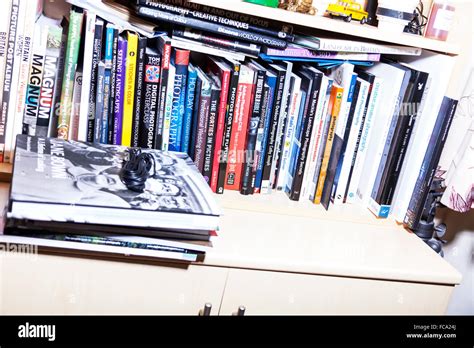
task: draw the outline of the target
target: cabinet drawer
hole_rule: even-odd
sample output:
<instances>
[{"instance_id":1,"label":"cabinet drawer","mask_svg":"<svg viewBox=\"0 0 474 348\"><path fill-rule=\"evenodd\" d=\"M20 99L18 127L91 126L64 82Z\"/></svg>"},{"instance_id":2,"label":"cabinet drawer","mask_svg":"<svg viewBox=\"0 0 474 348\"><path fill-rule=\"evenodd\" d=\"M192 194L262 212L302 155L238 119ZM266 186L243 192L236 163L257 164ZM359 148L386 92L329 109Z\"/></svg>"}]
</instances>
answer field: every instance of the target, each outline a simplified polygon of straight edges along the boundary
<instances>
[{"instance_id":1,"label":"cabinet drawer","mask_svg":"<svg viewBox=\"0 0 474 348\"><path fill-rule=\"evenodd\" d=\"M213 305L211 314L217 314L219 304L221 300L228 269L192 265L185 268L164 265L131 263L44 255L23 255L8 253L0 256L0 313L5 314L170 314L197 315L207 301Z\"/></svg>"},{"instance_id":2,"label":"cabinet drawer","mask_svg":"<svg viewBox=\"0 0 474 348\"><path fill-rule=\"evenodd\" d=\"M441 314L445 312L453 287L445 285L438 285L338 277L276 272L231 269L229 274L220 311L220 315L229 315L237 311L238 307L242 305L246 308L245 314L253 315L274 314L380 314Z\"/></svg>"}]
</instances>

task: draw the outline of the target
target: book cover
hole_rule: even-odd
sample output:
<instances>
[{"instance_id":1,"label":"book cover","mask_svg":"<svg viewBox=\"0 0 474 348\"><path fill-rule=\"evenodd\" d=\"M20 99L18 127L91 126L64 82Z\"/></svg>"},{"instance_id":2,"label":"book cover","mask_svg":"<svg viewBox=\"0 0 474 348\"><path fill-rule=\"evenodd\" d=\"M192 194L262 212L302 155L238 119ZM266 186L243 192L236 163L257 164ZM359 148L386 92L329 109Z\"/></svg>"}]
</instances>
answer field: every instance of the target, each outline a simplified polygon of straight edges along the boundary
<instances>
[{"instance_id":1,"label":"book cover","mask_svg":"<svg viewBox=\"0 0 474 348\"><path fill-rule=\"evenodd\" d=\"M114 115L113 138L113 145L121 145L122 141L122 132L123 114L124 98L126 75L126 71L127 47L128 43L127 40L120 36L118 40L117 55L116 87L113 107Z\"/></svg>"},{"instance_id":2,"label":"book cover","mask_svg":"<svg viewBox=\"0 0 474 348\"><path fill-rule=\"evenodd\" d=\"M161 66L161 57L157 50L147 47L145 54L144 95L143 110L140 121L139 147L152 149L156 147L154 143L156 126L155 124L158 110L158 106L159 84L161 76L160 72Z\"/></svg>"},{"instance_id":3,"label":"book cover","mask_svg":"<svg viewBox=\"0 0 474 348\"><path fill-rule=\"evenodd\" d=\"M126 35L127 41L127 53L126 64L125 81L122 123L122 135L121 144L125 146L131 146L132 142L132 132L133 124L135 87L136 77L136 71L138 48L138 35L128 31Z\"/></svg>"},{"instance_id":4,"label":"book cover","mask_svg":"<svg viewBox=\"0 0 474 348\"><path fill-rule=\"evenodd\" d=\"M138 36L136 62L135 69L136 67L135 78L135 89L134 94L133 113L131 145L134 147L139 147L140 120L142 111L142 105L143 93L145 57L145 52L147 44L147 38L142 36Z\"/></svg>"},{"instance_id":5,"label":"book cover","mask_svg":"<svg viewBox=\"0 0 474 348\"><path fill-rule=\"evenodd\" d=\"M161 36L157 38L157 42L158 50L161 55L161 74L159 94L159 107L156 121L155 144L155 148L160 149L162 148L163 140L163 133L166 99L168 82L169 68L171 57L171 43L170 39L166 36Z\"/></svg>"},{"instance_id":6,"label":"book cover","mask_svg":"<svg viewBox=\"0 0 474 348\"><path fill-rule=\"evenodd\" d=\"M154 228L215 230L220 212L212 196L212 192L187 155L182 153L164 152L156 150L142 150L150 154L154 162L142 192L132 191L123 184L120 173L124 162L128 157L128 148L119 146L70 141L54 138L32 137L20 134L17 138L17 155L15 159L11 193L11 203L8 218L48 221L71 222L121 226L121 225Z\"/></svg>"},{"instance_id":7,"label":"book cover","mask_svg":"<svg viewBox=\"0 0 474 348\"><path fill-rule=\"evenodd\" d=\"M197 73L195 68L191 62L189 62L188 69L188 74L186 91L185 110L183 122L183 130L182 135L181 148L182 152L189 153L190 143L191 139L192 125L193 114L196 95L196 91Z\"/></svg>"},{"instance_id":8,"label":"book cover","mask_svg":"<svg viewBox=\"0 0 474 348\"><path fill-rule=\"evenodd\" d=\"M73 7L70 13L70 19L67 46L65 56L65 65L62 83L61 100L61 106L58 119L57 134L60 139L68 139L72 102L72 98L74 83L74 77L77 65L82 27L83 13Z\"/></svg>"}]
</instances>

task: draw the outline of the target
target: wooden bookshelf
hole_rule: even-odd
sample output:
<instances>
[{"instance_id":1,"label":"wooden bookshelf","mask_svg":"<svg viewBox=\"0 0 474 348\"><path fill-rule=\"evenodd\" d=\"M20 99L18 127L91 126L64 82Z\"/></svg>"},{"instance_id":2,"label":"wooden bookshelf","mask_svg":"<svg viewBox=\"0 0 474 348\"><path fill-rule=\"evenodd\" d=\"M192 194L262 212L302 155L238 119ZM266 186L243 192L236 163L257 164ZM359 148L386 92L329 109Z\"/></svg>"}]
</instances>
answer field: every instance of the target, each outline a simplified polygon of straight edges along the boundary
<instances>
[{"instance_id":1,"label":"wooden bookshelf","mask_svg":"<svg viewBox=\"0 0 474 348\"><path fill-rule=\"evenodd\" d=\"M0 163L0 182L9 182L11 181L12 173L12 164L8 163Z\"/></svg>"},{"instance_id":2,"label":"wooden bookshelf","mask_svg":"<svg viewBox=\"0 0 474 348\"><path fill-rule=\"evenodd\" d=\"M456 55L460 53L460 47L457 43L434 40L411 34L405 33L395 33L391 31L383 30L367 25L362 25L356 21L349 23L339 20L287 11L282 9L266 7L237 0L188 0L191 2L216 8L264 18L287 23L330 32L356 37L359 39L367 39L389 43L417 47L444 53Z\"/></svg>"}]
</instances>

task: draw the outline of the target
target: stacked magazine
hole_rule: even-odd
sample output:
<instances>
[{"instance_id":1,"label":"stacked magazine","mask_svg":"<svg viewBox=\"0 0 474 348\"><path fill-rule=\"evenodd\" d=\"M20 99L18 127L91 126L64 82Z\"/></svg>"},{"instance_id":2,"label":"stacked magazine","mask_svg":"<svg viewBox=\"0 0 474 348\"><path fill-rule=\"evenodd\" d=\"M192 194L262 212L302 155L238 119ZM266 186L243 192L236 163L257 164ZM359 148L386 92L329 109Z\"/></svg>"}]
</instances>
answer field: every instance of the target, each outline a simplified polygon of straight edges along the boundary
<instances>
[{"instance_id":1,"label":"stacked magazine","mask_svg":"<svg viewBox=\"0 0 474 348\"><path fill-rule=\"evenodd\" d=\"M37 244L40 248L85 253L100 253L195 261L210 247L210 238L218 230L219 211L208 185L188 155L184 153L155 150L140 150L148 160L145 172L138 161L136 170L124 175L124 168L131 159L133 150L124 146L99 144L23 135L18 135L9 205L6 214L4 234L0 236L0 243ZM139 188L133 186L134 181L141 184Z\"/></svg>"}]
</instances>

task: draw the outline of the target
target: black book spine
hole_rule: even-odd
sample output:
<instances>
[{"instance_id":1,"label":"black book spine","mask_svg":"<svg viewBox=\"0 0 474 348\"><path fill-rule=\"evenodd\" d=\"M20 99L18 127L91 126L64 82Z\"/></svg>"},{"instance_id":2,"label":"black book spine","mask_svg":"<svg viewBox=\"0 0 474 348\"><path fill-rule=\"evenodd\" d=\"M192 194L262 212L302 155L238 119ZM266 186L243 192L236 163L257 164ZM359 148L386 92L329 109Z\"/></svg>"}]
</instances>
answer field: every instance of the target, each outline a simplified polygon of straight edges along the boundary
<instances>
[{"instance_id":1,"label":"black book spine","mask_svg":"<svg viewBox=\"0 0 474 348\"><path fill-rule=\"evenodd\" d=\"M397 184L401 169L406 153L412 132L414 127L421 103L429 74L422 72L417 72L413 84L413 95L411 103L406 108L410 115L403 115L403 117L405 124L400 135L398 144L393 153L389 169L389 174L383 191L380 197L380 204L390 205L392 200L395 189Z\"/></svg>"},{"instance_id":2,"label":"black book spine","mask_svg":"<svg viewBox=\"0 0 474 348\"><path fill-rule=\"evenodd\" d=\"M239 77L240 67L240 63L233 64L233 71L230 78L228 98L223 138L221 150L221 154L219 164L219 168L218 181L216 193L221 194L224 192L225 178L229 148L231 136L233 119Z\"/></svg>"},{"instance_id":3,"label":"black book spine","mask_svg":"<svg viewBox=\"0 0 474 348\"><path fill-rule=\"evenodd\" d=\"M171 59L171 48L170 39L160 38L159 45L160 50L161 54L161 72L160 82L158 102L158 110L155 125L156 128L155 133L155 139L154 143L155 149L161 149L162 144L163 134L164 119L166 99L168 79L169 73L169 67Z\"/></svg>"},{"instance_id":4,"label":"black book spine","mask_svg":"<svg viewBox=\"0 0 474 348\"><path fill-rule=\"evenodd\" d=\"M134 147L139 147L139 142L140 122L142 107L142 99L144 79L145 53L146 48L147 44L147 38L140 36L138 39L137 60L136 67L136 74L135 93L134 108L132 128L132 140L131 145Z\"/></svg>"},{"instance_id":5,"label":"black book spine","mask_svg":"<svg viewBox=\"0 0 474 348\"><path fill-rule=\"evenodd\" d=\"M313 82L308 106L303 116L303 130L302 134L301 145L296 164L296 168L292 183L292 185L289 196L290 200L298 201L300 197L305 167L309 148L316 110L318 100L323 76L322 73L315 73L312 77Z\"/></svg>"},{"instance_id":6,"label":"black book spine","mask_svg":"<svg viewBox=\"0 0 474 348\"><path fill-rule=\"evenodd\" d=\"M212 173L212 167L213 163L215 139L217 122L217 118L220 96L220 88L213 88L211 91L211 95L209 113L205 146L204 158L203 171L203 175L209 185Z\"/></svg>"},{"instance_id":7,"label":"black book spine","mask_svg":"<svg viewBox=\"0 0 474 348\"><path fill-rule=\"evenodd\" d=\"M277 79L277 83L275 97L273 105L273 111L270 123L268 139L264 165L262 177L262 188L264 182L269 182L271 173L272 166L273 156L275 149L275 145L277 133L278 121L278 116L280 113L281 104L283 95L283 91L285 79L285 71L278 71Z\"/></svg>"},{"instance_id":8,"label":"black book spine","mask_svg":"<svg viewBox=\"0 0 474 348\"><path fill-rule=\"evenodd\" d=\"M277 29L273 29L272 22L261 18L249 17L244 15L231 12L223 13L218 9L207 7L202 8L199 4L184 2L180 0L137 0L137 6L143 6L154 7L166 11L192 18L199 19L243 30L246 30L286 40L290 42L294 42L294 35L291 34L292 27L287 25ZM253 21L259 21L256 23L250 23Z\"/></svg>"},{"instance_id":9,"label":"black book spine","mask_svg":"<svg viewBox=\"0 0 474 348\"><path fill-rule=\"evenodd\" d=\"M158 103L159 87L161 63L161 56L156 52L150 52L145 52L145 64L144 83L143 104L142 115L140 119L139 134L139 147L153 149L154 147L156 124L155 126L156 117L158 110Z\"/></svg>"},{"instance_id":10,"label":"black book spine","mask_svg":"<svg viewBox=\"0 0 474 348\"><path fill-rule=\"evenodd\" d=\"M96 98L97 80L98 64L102 57L102 40L104 25L104 23L101 19L96 21L95 29L93 51L92 62L89 101L88 117L87 138L87 142L93 142L94 140L95 117L96 117L95 111L96 107Z\"/></svg>"},{"instance_id":11,"label":"black book spine","mask_svg":"<svg viewBox=\"0 0 474 348\"><path fill-rule=\"evenodd\" d=\"M114 116L114 108L116 87L117 63L118 39L118 29L114 29L113 40L113 45L112 49L113 49L111 70L110 85L110 93L109 106L108 111L109 109L108 122L108 144L113 144Z\"/></svg>"},{"instance_id":12,"label":"black book spine","mask_svg":"<svg viewBox=\"0 0 474 348\"><path fill-rule=\"evenodd\" d=\"M241 180L240 193L246 195L253 194L252 181L252 171L255 159L255 148L259 123L262 116L262 98L266 72L265 70L258 70L256 76L255 92L253 94L254 98L252 112L247 131L247 139L245 155L245 162L243 166Z\"/></svg>"},{"instance_id":13,"label":"black book spine","mask_svg":"<svg viewBox=\"0 0 474 348\"><path fill-rule=\"evenodd\" d=\"M138 14L142 16L162 21L176 25L185 26L226 36L268 46L282 49L286 48L287 44L285 40L268 36L266 35L238 29L220 24L183 16L179 14L167 12L156 8L152 8L144 6L138 6Z\"/></svg>"},{"instance_id":14,"label":"black book spine","mask_svg":"<svg viewBox=\"0 0 474 348\"><path fill-rule=\"evenodd\" d=\"M439 160L457 107L458 101L444 96L438 115L419 173L410 201L404 223L411 229L417 229L423 210Z\"/></svg>"}]
</instances>

